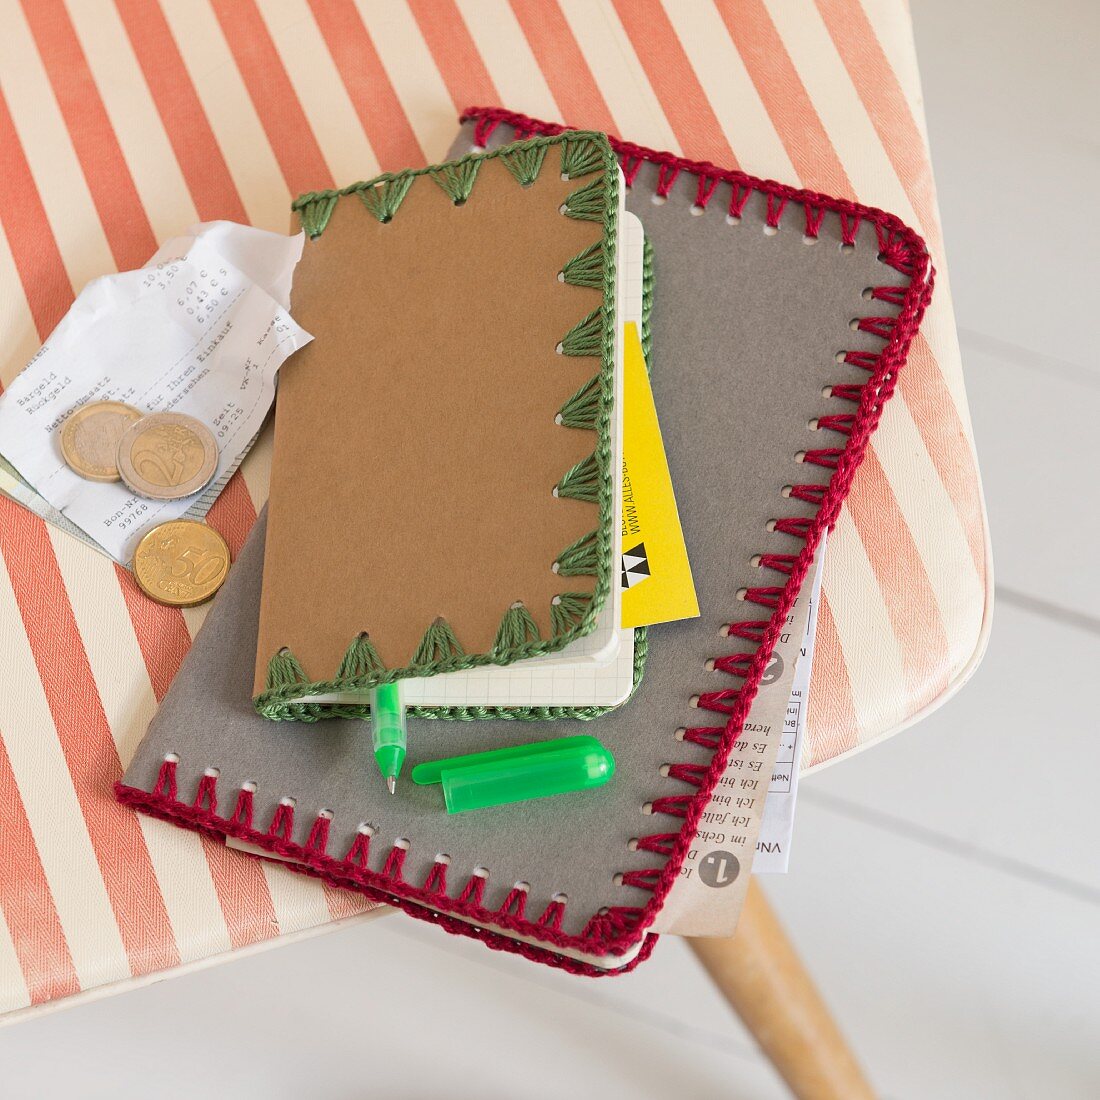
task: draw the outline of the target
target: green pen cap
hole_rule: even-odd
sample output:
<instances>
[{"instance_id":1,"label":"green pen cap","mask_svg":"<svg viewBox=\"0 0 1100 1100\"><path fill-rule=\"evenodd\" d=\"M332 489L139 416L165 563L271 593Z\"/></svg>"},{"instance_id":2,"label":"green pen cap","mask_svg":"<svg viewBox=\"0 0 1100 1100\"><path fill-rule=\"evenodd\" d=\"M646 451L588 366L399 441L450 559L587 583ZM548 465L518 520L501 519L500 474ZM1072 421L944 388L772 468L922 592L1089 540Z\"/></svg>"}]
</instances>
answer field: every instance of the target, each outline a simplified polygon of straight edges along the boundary
<instances>
[{"instance_id":1,"label":"green pen cap","mask_svg":"<svg viewBox=\"0 0 1100 1100\"><path fill-rule=\"evenodd\" d=\"M578 736L461 756L417 765L412 772L413 782L422 785L441 783L448 812L453 813L547 797L601 786L610 780L614 771L614 761L610 752L593 736Z\"/></svg>"}]
</instances>

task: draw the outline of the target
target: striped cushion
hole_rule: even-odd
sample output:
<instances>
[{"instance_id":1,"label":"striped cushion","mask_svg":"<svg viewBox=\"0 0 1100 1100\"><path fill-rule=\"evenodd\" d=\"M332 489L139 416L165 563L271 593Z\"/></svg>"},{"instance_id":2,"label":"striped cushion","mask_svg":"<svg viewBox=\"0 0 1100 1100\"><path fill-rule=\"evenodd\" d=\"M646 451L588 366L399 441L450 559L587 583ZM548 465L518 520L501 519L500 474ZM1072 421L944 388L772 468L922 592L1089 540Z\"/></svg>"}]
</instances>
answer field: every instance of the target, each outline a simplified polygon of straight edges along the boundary
<instances>
[{"instance_id":1,"label":"striped cushion","mask_svg":"<svg viewBox=\"0 0 1100 1100\"><path fill-rule=\"evenodd\" d=\"M529 114L614 131L635 141L889 208L924 234L942 274L942 244L924 132L911 31L903 0L716 0L714 7L643 0L397 0L357 6L350 0L223 0L159 6L146 0L64 5L60 0L10 0L0 45L0 321L5 351L0 380L9 383L90 277L142 264L161 240L198 219L229 218L283 231L292 195L440 158L454 135L457 112L472 103L500 103ZM0 1011L12 1011L328 924L363 911L363 900L230 852L196 835L132 815L115 804L110 793L202 619L203 611L171 611L144 600L125 571L0 499L0 821ZM942 283L829 546L810 716L811 764L820 765L886 736L944 698L981 653L990 582L986 532L949 297ZM266 495L270 441L259 444L209 517L237 551Z\"/></svg>"}]
</instances>

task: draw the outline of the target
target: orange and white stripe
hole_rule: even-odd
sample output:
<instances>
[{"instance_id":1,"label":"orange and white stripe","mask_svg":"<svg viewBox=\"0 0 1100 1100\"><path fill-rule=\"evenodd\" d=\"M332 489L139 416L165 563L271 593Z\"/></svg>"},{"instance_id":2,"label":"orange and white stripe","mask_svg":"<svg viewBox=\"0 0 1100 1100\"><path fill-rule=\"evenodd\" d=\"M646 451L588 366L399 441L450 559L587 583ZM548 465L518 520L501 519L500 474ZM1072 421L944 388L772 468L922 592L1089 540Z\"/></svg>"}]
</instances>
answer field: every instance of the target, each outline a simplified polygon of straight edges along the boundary
<instances>
[{"instance_id":1,"label":"orange and white stripe","mask_svg":"<svg viewBox=\"0 0 1100 1100\"><path fill-rule=\"evenodd\" d=\"M295 193L439 158L449 145L461 107L497 103L531 115L614 131L629 139L892 209L925 235L941 273L940 288L829 546L811 704L810 764L822 765L885 737L946 697L974 667L984 644L991 578L984 516L947 286L909 22L901 0L443 0L0 0L0 347L0 382L9 383L88 278L144 262L159 240L197 219L230 218L284 231ZM181 613L145 601L125 571L0 499L0 816L0 1011L10 1012L307 931L365 913L363 900L239 855L195 834L136 817L114 804L110 791L203 619L203 609ZM267 494L270 447L264 439L209 516L238 550Z\"/></svg>"}]
</instances>

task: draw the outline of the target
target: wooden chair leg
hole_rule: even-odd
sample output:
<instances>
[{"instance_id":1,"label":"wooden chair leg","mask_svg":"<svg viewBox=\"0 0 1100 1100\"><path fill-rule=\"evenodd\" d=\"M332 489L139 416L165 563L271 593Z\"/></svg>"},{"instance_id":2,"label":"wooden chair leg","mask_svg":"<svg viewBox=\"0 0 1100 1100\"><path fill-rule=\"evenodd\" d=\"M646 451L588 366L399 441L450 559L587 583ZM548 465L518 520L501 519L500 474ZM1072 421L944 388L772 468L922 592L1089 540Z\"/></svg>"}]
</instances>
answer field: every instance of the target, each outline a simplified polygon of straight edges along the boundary
<instances>
[{"instance_id":1,"label":"wooden chair leg","mask_svg":"<svg viewBox=\"0 0 1100 1100\"><path fill-rule=\"evenodd\" d=\"M873 1100L874 1095L853 1055L755 879L751 882L736 934L732 939L696 938L688 940L693 951L798 1100Z\"/></svg>"}]
</instances>

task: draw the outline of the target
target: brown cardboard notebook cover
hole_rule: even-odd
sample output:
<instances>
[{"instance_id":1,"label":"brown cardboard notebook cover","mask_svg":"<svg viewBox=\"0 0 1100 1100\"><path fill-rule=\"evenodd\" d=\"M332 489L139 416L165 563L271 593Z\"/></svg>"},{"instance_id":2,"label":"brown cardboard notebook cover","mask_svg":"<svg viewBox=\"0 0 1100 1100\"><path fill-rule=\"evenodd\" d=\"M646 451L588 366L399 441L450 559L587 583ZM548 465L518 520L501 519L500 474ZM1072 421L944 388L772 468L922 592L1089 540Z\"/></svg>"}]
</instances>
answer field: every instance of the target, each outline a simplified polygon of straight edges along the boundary
<instances>
[{"instance_id":1,"label":"brown cardboard notebook cover","mask_svg":"<svg viewBox=\"0 0 1100 1100\"><path fill-rule=\"evenodd\" d=\"M363 689L378 679L423 674L553 651L589 630L609 587L611 491L609 447L618 169L603 136L571 135L526 143L507 157L497 152L335 193L306 196L296 204L311 237L295 276L294 316L316 339L281 371L254 691L280 717L311 717L283 704L324 691ZM589 395L593 430L561 425L555 417L578 393ZM553 567L560 554L578 542L591 547L589 565L567 577Z\"/></svg>"}]
</instances>

